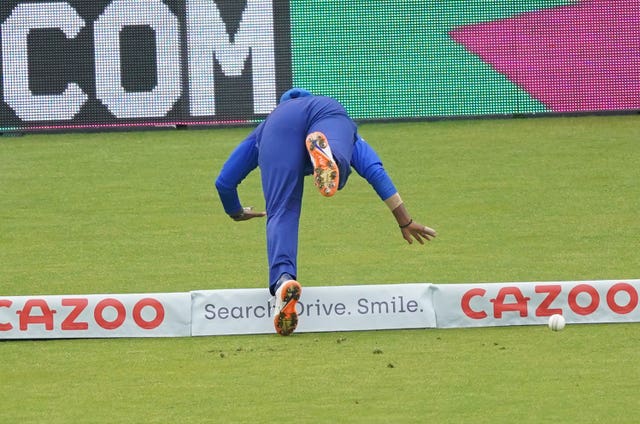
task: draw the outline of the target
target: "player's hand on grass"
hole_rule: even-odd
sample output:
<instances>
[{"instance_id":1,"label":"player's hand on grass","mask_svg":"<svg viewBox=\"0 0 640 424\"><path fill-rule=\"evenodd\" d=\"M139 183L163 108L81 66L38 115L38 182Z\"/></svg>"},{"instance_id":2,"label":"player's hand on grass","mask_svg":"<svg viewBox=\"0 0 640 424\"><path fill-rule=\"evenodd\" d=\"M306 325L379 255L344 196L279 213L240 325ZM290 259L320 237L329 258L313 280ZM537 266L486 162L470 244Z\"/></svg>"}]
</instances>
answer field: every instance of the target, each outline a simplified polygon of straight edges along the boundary
<instances>
[{"instance_id":1,"label":"player's hand on grass","mask_svg":"<svg viewBox=\"0 0 640 424\"><path fill-rule=\"evenodd\" d=\"M424 244L424 240L429 241L436 236L436 231L433 229L412 220L410 224L405 227L401 227L401 231L404 239L410 244L413 244L413 239L417 240L420 244Z\"/></svg>"},{"instance_id":2,"label":"player's hand on grass","mask_svg":"<svg viewBox=\"0 0 640 424\"><path fill-rule=\"evenodd\" d=\"M391 210L400 228L403 238L410 244L412 244L414 239L418 241L420 244L424 244L424 240L429 241L436 236L436 231L433 229L417 222L412 219L408 211L404 205L404 203L400 203ZM398 202L400 197L397 194L394 196L398 196ZM389 199L393 200L394 195Z\"/></svg>"},{"instance_id":3,"label":"player's hand on grass","mask_svg":"<svg viewBox=\"0 0 640 424\"><path fill-rule=\"evenodd\" d=\"M245 221L253 218L266 216L266 212L262 211L263 212L257 212L253 210L253 207L244 207L241 212L237 214L231 215L231 218L235 221Z\"/></svg>"}]
</instances>

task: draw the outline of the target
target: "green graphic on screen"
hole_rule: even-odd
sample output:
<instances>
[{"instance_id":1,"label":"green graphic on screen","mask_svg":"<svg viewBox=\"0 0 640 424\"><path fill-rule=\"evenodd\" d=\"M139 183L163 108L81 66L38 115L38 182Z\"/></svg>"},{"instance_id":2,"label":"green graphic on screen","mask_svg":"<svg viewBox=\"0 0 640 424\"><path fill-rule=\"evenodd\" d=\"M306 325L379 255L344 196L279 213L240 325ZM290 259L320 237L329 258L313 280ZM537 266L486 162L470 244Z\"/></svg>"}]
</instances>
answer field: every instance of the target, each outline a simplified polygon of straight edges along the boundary
<instances>
[{"instance_id":1,"label":"green graphic on screen","mask_svg":"<svg viewBox=\"0 0 640 424\"><path fill-rule=\"evenodd\" d=\"M549 108L480 58L452 39L450 33L458 27L510 18L523 13L576 4L576 1L488 1L484 0L460 1L451 0L425 1L373 1L369 0L339 1L308 0L291 2L292 54L294 85L307 88L316 93L334 96L343 102L351 114L358 119L429 117L460 115L475 115L526 114L550 112Z\"/></svg>"}]
</instances>

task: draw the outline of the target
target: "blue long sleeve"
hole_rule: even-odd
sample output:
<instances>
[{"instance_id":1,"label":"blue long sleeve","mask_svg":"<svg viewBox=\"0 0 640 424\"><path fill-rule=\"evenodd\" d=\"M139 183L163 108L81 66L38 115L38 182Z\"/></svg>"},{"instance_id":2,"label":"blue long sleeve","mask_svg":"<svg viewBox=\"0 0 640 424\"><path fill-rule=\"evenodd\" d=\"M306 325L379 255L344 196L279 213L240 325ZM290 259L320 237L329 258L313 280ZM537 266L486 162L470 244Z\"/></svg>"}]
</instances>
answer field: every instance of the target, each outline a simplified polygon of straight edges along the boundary
<instances>
[{"instance_id":1,"label":"blue long sleeve","mask_svg":"<svg viewBox=\"0 0 640 424\"><path fill-rule=\"evenodd\" d=\"M240 212L242 208L237 188L250 172L258 166L258 149L256 143L258 136L262 130L262 123L252 131L243 142L238 145L228 158L216 180L215 185L226 213L230 215ZM375 150L358 135L354 147L350 164L373 188L383 202L398 191L384 168L381 160Z\"/></svg>"},{"instance_id":2,"label":"blue long sleeve","mask_svg":"<svg viewBox=\"0 0 640 424\"><path fill-rule=\"evenodd\" d=\"M373 148L363 139L358 135L357 139L355 143L351 161L351 165L359 175L366 179L368 183L372 186L380 198L383 202L397 192L396 188L384 168L381 160Z\"/></svg>"},{"instance_id":3,"label":"blue long sleeve","mask_svg":"<svg viewBox=\"0 0 640 424\"><path fill-rule=\"evenodd\" d=\"M225 163L215 182L215 185L224 208L225 212L230 215L240 212L242 208L238 193L237 188L247 175L258 166L258 150L256 145L257 135L261 130L262 124L261 124L249 134L245 140L236 147Z\"/></svg>"}]
</instances>

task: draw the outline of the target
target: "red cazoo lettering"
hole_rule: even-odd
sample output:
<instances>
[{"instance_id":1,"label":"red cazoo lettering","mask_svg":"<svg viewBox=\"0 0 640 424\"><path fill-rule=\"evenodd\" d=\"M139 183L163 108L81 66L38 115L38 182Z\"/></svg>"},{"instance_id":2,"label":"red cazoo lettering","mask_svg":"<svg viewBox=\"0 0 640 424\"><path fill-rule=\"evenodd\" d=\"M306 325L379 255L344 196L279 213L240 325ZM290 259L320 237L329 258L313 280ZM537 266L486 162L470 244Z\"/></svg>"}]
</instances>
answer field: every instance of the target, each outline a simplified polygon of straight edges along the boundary
<instances>
[{"instance_id":1,"label":"red cazoo lettering","mask_svg":"<svg viewBox=\"0 0 640 424\"><path fill-rule=\"evenodd\" d=\"M43 325L46 331L53 331L57 322L60 322L59 329L63 331L87 331L92 323L80 319L81 314L89 307L89 298L73 297L75 298L63 298L60 302L60 310L55 309L55 305L50 304L46 299L35 298L26 300L20 310L15 311L17 318L17 325L20 331L28 331L30 326ZM120 300L113 298L105 298L96 303L93 309L93 323L104 330L114 330L119 328L126 322L128 315L126 306ZM165 310L161 302L152 298L143 298L135 303L131 312L131 319L140 329L151 330L156 328L164 322ZM12 331L16 322L0 322L0 332ZM0 299L0 308L6 308L10 309L15 305L10 299ZM147 308L151 308L154 312L154 317L148 320L143 317L143 311ZM108 315L104 312L108 310L112 310Z\"/></svg>"},{"instance_id":2,"label":"red cazoo lettering","mask_svg":"<svg viewBox=\"0 0 640 424\"><path fill-rule=\"evenodd\" d=\"M61 303L63 307L64 306L70 306L74 307L63 321L61 325L61 330L87 330L89 326L88 322L77 322L75 321L81 313L88 305L88 300L85 298L78 298L76 299L63 299Z\"/></svg>"},{"instance_id":3,"label":"red cazoo lettering","mask_svg":"<svg viewBox=\"0 0 640 424\"><path fill-rule=\"evenodd\" d=\"M562 285L554 284L534 285L534 292L540 294L546 294L542 300L536 305L531 305L532 298L524 295L520 287L512 286L501 287L494 299L488 299L493 306L491 311L485 310L489 308L473 309L470 302L477 297L484 299L486 295L486 290L482 288L472 288L463 294L461 300L461 309L467 317L478 320L487 318L490 311L496 319L501 319L504 312L516 312L522 317L528 317L530 308L535 306L534 315L538 317L550 316L554 314L562 314L563 309L559 307L551 307L563 291ZM569 309L577 315L591 315L602 306L601 297L595 286L588 284L578 284L569 290L567 297L567 304ZM627 283L622 282L612 285L606 292L606 305L610 311L620 315L629 314L637 308L639 301L638 293L635 287ZM625 305L619 304L615 297L619 293L626 293L629 300ZM589 299L588 304L582 305L578 303L578 296Z\"/></svg>"},{"instance_id":4,"label":"red cazoo lettering","mask_svg":"<svg viewBox=\"0 0 640 424\"><path fill-rule=\"evenodd\" d=\"M614 312L621 315L631 313L638 305L638 300L639 302L638 294L634 287L630 284L621 282L614 285L607 293L607 303L610 309ZM615 295L619 292L626 292L629 297L629 304L622 306L617 304L615 299Z\"/></svg>"},{"instance_id":5,"label":"red cazoo lettering","mask_svg":"<svg viewBox=\"0 0 640 424\"><path fill-rule=\"evenodd\" d=\"M560 294L563 288L559 285L543 285L535 287L535 293L548 293L536 309L536 316L551 316L555 314L562 314L562 308L550 308L550 306L554 301Z\"/></svg>"},{"instance_id":6,"label":"red cazoo lettering","mask_svg":"<svg viewBox=\"0 0 640 424\"><path fill-rule=\"evenodd\" d=\"M527 306L530 299L529 297L525 297L517 287L503 287L498 293L495 299L490 300L494 305L494 318L501 318L503 312L519 312L521 317L527 317ZM506 300L507 296L513 297L514 301L507 303Z\"/></svg>"},{"instance_id":7,"label":"red cazoo lettering","mask_svg":"<svg viewBox=\"0 0 640 424\"><path fill-rule=\"evenodd\" d=\"M14 327L9 323L4 322L0 322L0 331L10 331ZM5 308L10 308L12 304L13 303L9 300L4 299L0 299L0 307Z\"/></svg>"}]
</instances>

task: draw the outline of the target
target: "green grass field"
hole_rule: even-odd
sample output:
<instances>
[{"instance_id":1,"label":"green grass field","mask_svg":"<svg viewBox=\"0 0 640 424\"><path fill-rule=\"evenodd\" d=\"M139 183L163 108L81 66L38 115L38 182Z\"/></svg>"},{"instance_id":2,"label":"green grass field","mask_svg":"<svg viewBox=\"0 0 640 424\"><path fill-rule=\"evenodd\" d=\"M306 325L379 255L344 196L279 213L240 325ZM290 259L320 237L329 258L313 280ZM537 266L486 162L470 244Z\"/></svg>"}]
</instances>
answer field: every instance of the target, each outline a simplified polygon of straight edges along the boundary
<instances>
[{"instance_id":1,"label":"green grass field","mask_svg":"<svg viewBox=\"0 0 640 424\"><path fill-rule=\"evenodd\" d=\"M115 339L0 342L1 422L38 423L308 422L561 423L635 423L640 415L639 324L571 325L557 334L542 326L441 330L419 330L296 334L287 338L274 335L158 339ZM414 218L438 230L438 238L424 247L405 243L390 213L363 179L354 174L345 190L329 200L317 195L308 178L301 222L299 279L304 286L421 282L440 283L614 279L639 278L640 116L628 116L452 121L361 125L361 133L378 151ZM176 292L220 288L266 288L264 221L232 222L223 212L212 183L224 160L249 128L78 134L45 134L0 138L0 295ZM264 207L258 171L240 186L244 204Z\"/></svg>"}]
</instances>

